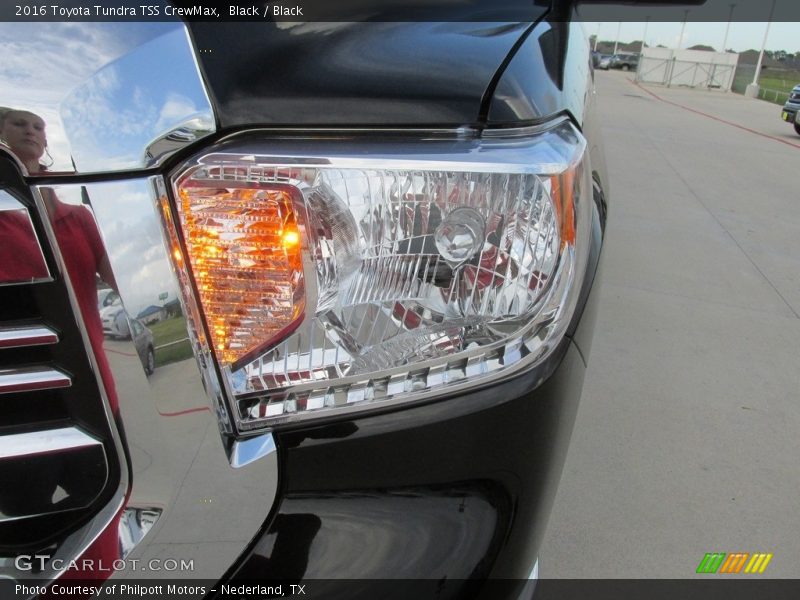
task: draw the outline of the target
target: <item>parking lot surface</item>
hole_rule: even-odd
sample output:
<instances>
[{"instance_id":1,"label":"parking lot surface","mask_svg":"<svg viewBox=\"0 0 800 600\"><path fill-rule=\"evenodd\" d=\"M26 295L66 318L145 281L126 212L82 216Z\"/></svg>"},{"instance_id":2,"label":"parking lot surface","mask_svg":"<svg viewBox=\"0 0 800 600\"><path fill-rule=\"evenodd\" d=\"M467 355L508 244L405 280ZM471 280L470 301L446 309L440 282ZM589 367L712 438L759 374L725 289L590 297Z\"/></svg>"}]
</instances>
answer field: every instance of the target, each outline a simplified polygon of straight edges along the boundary
<instances>
[{"instance_id":1,"label":"parking lot surface","mask_svg":"<svg viewBox=\"0 0 800 600\"><path fill-rule=\"evenodd\" d=\"M691 578L706 552L770 552L775 554L763 577L797 577L800 560L800 249L800 137L780 119L780 106L727 93L636 86L632 74L597 72L597 86L611 183L610 205L599 316L581 404L563 476L540 558L540 576L547 578Z\"/></svg>"}]
</instances>

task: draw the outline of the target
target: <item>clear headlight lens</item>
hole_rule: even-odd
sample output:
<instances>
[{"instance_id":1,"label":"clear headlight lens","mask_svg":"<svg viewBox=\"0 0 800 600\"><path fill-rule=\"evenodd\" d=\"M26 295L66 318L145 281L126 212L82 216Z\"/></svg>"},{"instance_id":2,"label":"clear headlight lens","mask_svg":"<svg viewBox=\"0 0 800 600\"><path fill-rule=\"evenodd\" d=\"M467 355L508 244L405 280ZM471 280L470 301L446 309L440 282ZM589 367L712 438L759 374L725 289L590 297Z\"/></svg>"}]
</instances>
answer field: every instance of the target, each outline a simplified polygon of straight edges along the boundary
<instances>
[{"instance_id":1,"label":"clear headlight lens","mask_svg":"<svg viewBox=\"0 0 800 600\"><path fill-rule=\"evenodd\" d=\"M293 421L410 401L480 383L543 359L561 338L574 305L576 282L584 273L590 184L583 163L585 141L565 120L545 132L473 143L466 151L421 158L413 156L276 156L228 153L208 154L184 170L174 181L176 219L184 245L175 251L187 254L195 291L187 300L202 316L207 334L198 331L199 347L216 358L229 398L232 416L240 431L272 427Z\"/></svg>"}]
</instances>

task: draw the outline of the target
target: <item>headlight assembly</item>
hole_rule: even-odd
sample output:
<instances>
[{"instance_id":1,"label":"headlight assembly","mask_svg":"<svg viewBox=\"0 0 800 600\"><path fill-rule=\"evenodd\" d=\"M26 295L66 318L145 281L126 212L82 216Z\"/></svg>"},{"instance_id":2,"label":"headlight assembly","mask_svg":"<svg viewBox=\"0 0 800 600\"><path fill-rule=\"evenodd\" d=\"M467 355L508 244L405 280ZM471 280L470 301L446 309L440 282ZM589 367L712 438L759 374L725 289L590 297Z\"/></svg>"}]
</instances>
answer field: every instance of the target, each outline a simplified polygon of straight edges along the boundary
<instances>
[{"instance_id":1,"label":"headlight assembly","mask_svg":"<svg viewBox=\"0 0 800 600\"><path fill-rule=\"evenodd\" d=\"M184 165L172 180L173 202L167 207L176 265L185 277L184 301L195 312L196 348L217 369L236 431L247 434L307 420L422 400L486 383L542 361L562 338L574 309L586 262L591 186L582 135L565 119L545 128L467 135L451 140L365 140L361 137L319 139L299 136L265 140L256 136L229 142Z\"/></svg>"}]
</instances>

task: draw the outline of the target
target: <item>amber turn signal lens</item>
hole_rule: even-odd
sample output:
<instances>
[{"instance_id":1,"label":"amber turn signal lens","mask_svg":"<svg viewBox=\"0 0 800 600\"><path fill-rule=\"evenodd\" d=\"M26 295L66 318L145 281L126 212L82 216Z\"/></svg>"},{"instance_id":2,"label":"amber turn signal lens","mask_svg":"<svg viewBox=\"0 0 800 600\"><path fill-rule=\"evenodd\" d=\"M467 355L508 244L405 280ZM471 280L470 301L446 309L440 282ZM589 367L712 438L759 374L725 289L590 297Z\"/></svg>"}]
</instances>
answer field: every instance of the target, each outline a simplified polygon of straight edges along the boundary
<instances>
[{"instance_id":1,"label":"amber turn signal lens","mask_svg":"<svg viewBox=\"0 0 800 600\"><path fill-rule=\"evenodd\" d=\"M284 232L282 237L284 248L289 249L294 248L298 246L300 239L298 232L293 230L289 230Z\"/></svg>"},{"instance_id":2,"label":"amber turn signal lens","mask_svg":"<svg viewBox=\"0 0 800 600\"><path fill-rule=\"evenodd\" d=\"M288 336L304 317L305 301L302 262L302 237L293 194L284 186L265 186L256 184L202 179L190 176L179 183L178 213L188 256L215 354L222 365L232 365Z\"/></svg>"}]
</instances>

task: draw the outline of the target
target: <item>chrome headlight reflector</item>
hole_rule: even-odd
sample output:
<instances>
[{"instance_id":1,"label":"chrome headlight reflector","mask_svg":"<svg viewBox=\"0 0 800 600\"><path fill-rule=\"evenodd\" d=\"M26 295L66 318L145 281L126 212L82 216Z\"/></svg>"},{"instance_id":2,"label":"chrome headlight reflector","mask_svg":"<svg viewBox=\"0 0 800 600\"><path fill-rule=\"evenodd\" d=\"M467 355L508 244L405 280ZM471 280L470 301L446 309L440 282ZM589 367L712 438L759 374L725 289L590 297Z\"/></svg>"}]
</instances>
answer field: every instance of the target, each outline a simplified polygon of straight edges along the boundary
<instances>
[{"instance_id":1,"label":"chrome headlight reflector","mask_svg":"<svg viewBox=\"0 0 800 600\"><path fill-rule=\"evenodd\" d=\"M175 263L187 281L184 300L196 313L196 348L205 360L213 357L228 398L231 420L241 434L312 419L415 401L476 386L542 361L561 340L575 307L588 249L591 188L583 136L563 119L547 128L501 132L447 144L386 145L354 151L359 141L337 144L335 140L259 141L246 152L234 145L206 154L184 166L173 180L174 202L166 219L174 244Z\"/></svg>"}]
</instances>

